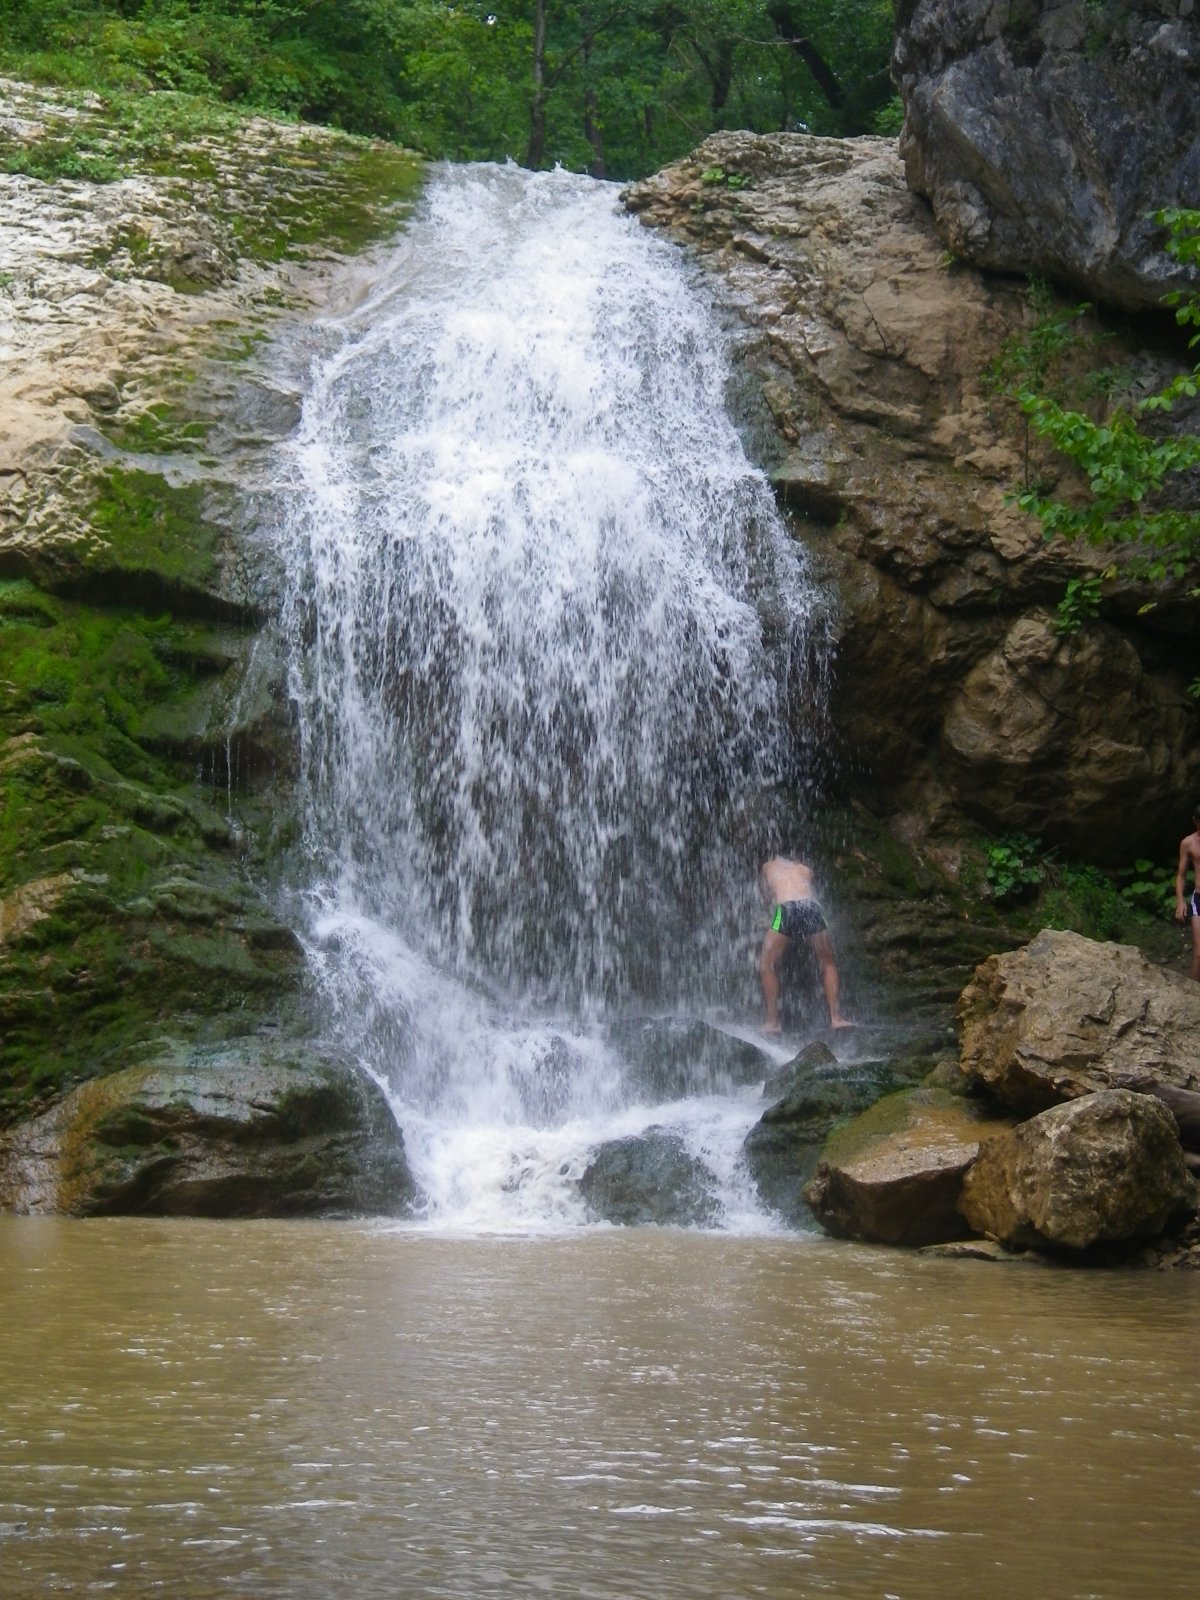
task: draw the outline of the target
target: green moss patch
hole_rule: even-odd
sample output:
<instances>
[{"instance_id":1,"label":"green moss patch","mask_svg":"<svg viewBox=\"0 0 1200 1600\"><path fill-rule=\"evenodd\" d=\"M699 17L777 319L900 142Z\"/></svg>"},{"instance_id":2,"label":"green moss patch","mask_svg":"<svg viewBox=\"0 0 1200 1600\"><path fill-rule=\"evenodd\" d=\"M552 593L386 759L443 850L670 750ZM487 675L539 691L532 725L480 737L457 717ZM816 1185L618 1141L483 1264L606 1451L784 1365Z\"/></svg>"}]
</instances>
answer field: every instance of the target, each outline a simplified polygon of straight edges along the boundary
<instances>
[{"instance_id":1,"label":"green moss patch","mask_svg":"<svg viewBox=\"0 0 1200 1600\"><path fill-rule=\"evenodd\" d=\"M16 1119L77 1081L123 1067L169 1024L176 1033L207 1036L266 1008L296 985L300 961L293 938L273 922L241 879L226 823L196 789L194 763L164 755L146 735L146 720L158 715L168 726L202 686L240 674L235 638L170 614L86 605L45 592L29 580L0 580L0 1124Z\"/></svg>"}]
</instances>

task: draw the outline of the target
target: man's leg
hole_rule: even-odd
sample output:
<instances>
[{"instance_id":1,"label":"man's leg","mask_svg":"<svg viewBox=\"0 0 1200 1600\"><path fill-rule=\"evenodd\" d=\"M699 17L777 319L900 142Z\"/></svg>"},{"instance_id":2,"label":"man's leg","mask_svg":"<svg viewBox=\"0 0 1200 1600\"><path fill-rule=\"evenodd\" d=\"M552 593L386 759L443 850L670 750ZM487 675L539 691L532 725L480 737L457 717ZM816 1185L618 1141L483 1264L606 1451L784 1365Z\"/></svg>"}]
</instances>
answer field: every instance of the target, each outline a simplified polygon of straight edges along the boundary
<instances>
[{"instance_id":1,"label":"man's leg","mask_svg":"<svg viewBox=\"0 0 1200 1600\"><path fill-rule=\"evenodd\" d=\"M829 1013L831 1027L835 1029L852 1026L841 1014L839 1006L840 981L834 958L832 944L828 932L824 930L810 936L807 941L819 964L821 981Z\"/></svg>"},{"instance_id":2,"label":"man's leg","mask_svg":"<svg viewBox=\"0 0 1200 1600\"><path fill-rule=\"evenodd\" d=\"M790 942L783 934L769 928L765 934L760 956L760 977L766 1014L766 1018L762 1031L768 1034L780 1034L782 1030L779 1013L780 986L778 972L778 964Z\"/></svg>"},{"instance_id":3,"label":"man's leg","mask_svg":"<svg viewBox=\"0 0 1200 1600\"><path fill-rule=\"evenodd\" d=\"M1200 981L1200 917L1193 914L1189 919L1192 938L1193 960L1190 976L1193 980Z\"/></svg>"}]
</instances>

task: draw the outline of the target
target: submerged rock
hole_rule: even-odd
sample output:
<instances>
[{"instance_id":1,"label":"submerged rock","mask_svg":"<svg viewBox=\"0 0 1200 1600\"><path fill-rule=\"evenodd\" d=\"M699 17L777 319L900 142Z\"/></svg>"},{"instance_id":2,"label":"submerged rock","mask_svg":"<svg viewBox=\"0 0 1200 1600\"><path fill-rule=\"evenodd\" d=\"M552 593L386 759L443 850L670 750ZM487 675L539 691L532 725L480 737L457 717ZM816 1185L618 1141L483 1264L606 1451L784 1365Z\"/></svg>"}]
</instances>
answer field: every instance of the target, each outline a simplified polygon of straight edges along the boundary
<instances>
[{"instance_id":1,"label":"submerged rock","mask_svg":"<svg viewBox=\"0 0 1200 1600\"><path fill-rule=\"evenodd\" d=\"M714 1181L701 1162L689 1153L680 1137L656 1126L640 1134L602 1144L580 1179L580 1189L593 1213L604 1221L633 1226L651 1224L690 1226L704 1226L716 1221L720 1208Z\"/></svg>"},{"instance_id":2,"label":"submerged rock","mask_svg":"<svg viewBox=\"0 0 1200 1600\"><path fill-rule=\"evenodd\" d=\"M1050 1246L1072 1250L1157 1236L1171 1220L1195 1209L1198 1191L1187 1171L1171 1113L1154 1098L1118 1089L1090 1094L1044 1112L984 1146L964 1182L959 1210L975 1232L991 1235L1008 1246Z\"/></svg>"},{"instance_id":3,"label":"submerged rock","mask_svg":"<svg viewBox=\"0 0 1200 1600\"><path fill-rule=\"evenodd\" d=\"M816 1219L834 1236L912 1247L964 1238L970 1230L957 1207L964 1177L985 1142L1011 1127L1011 1121L957 1095L933 1089L915 1089L887 1097L828 1140L814 1178L807 1185L803 1194Z\"/></svg>"},{"instance_id":4,"label":"submerged rock","mask_svg":"<svg viewBox=\"0 0 1200 1600\"><path fill-rule=\"evenodd\" d=\"M978 969L959 1002L962 1072L1020 1114L1036 1113L1066 1099L1114 1085L1164 1084L1188 1091L1200 1090L1200 985L1156 966L1134 948L1090 940L1074 933L1045 930L1023 948L989 957Z\"/></svg>"},{"instance_id":5,"label":"submerged rock","mask_svg":"<svg viewBox=\"0 0 1200 1600\"><path fill-rule=\"evenodd\" d=\"M908 0L898 8L893 74L905 101L906 121L901 146L910 185L929 200L950 250L981 266L1068 281L1089 294L1131 309L1154 308L1185 276L1162 250L1162 233L1149 214L1157 208L1195 204L1200 153L1196 108L1200 95L1200 17L1190 0L1141 0L1135 4L1060 3L999 6L992 0Z\"/></svg>"},{"instance_id":6,"label":"submerged rock","mask_svg":"<svg viewBox=\"0 0 1200 1600\"><path fill-rule=\"evenodd\" d=\"M350 1067L321 1060L310 1052L244 1040L213 1051L181 1051L148 1066L133 1066L80 1086L44 1114L0 1136L0 1209L37 1213L61 1211L79 1215L181 1215L214 1217L397 1214L407 1209L415 1193L401 1138L381 1091Z\"/></svg>"}]
</instances>

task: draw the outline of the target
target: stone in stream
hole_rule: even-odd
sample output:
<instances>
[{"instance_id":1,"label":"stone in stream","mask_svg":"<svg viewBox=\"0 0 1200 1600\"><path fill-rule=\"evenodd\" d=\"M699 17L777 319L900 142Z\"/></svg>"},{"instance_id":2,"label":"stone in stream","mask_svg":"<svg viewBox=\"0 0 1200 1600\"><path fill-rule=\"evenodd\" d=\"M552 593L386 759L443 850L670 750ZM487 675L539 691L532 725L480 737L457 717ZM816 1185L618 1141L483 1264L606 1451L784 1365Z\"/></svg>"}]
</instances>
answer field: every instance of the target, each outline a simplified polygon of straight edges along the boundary
<instances>
[{"instance_id":1,"label":"stone in stream","mask_svg":"<svg viewBox=\"0 0 1200 1600\"><path fill-rule=\"evenodd\" d=\"M715 1222L720 1210L714 1182L702 1163L688 1153L681 1138L660 1127L649 1127L644 1133L603 1143L580 1178L580 1190L596 1217L621 1225L659 1225L704 1226Z\"/></svg>"},{"instance_id":2,"label":"stone in stream","mask_svg":"<svg viewBox=\"0 0 1200 1600\"><path fill-rule=\"evenodd\" d=\"M804 1199L804 1186L814 1173L823 1142L837 1122L866 1108L898 1085L886 1061L862 1061L842 1064L826 1044L816 1041L807 1046L795 1059L769 1076L762 1093L771 1103L746 1136L744 1150L748 1167L762 1201L792 1227L812 1224L812 1214Z\"/></svg>"},{"instance_id":3,"label":"stone in stream","mask_svg":"<svg viewBox=\"0 0 1200 1600\"><path fill-rule=\"evenodd\" d=\"M1073 933L1044 930L1024 948L989 957L979 966L959 1001L958 1016L961 1029L960 1064L963 1074L1020 1114L1029 1115L1076 1096L1120 1084L1127 1089L1163 1085L1191 1092L1200 1091L1200 985L1156 966L1133 947L1093 941Z\"/></svg>"},{"instance_id":4,"label":"stone in stream","mask_svg":"<svg viewBox=\"0 0 1200 1600\"><path fill-rule=\"evenodd\" d=\"M763 1081L772 1067L772 1058L755 1044L736 1038L697 1018L643 1018L626 1019L612 1026L607 1039L626 1064L628 1084L635 1093L656 1104L697 1095L723 1093Z\"/></svg>"},{"instance_id":5,"label":"stone in stream","mask_svg":"<svg viewBox=\"0 0 1200 1600\"><path fill-rule=\"evenodd\" d=\"M0 1209L85 1215L182 1215L216 1217L272 1217L306 1215L399 1214L409 1207L415 1193L401 1138L381 1091L349 1065L324 1060L308 1050L243 1039L210 1051L186 1050L148 1066L132 1066L76 1087L50 1110L0 1137Z\"/></svg>"},{"instance_id":6,"label":"stone in stream","mask_svg":"<svg viewBox=\"0 0 1200 1600\"><path fill-rule=\"evenodd\" d=\"M1012 1126L1010 1119L998 1117L984 1106L943 1090L920 1088L887 1096L847 1126L836 1131L824 1147L815 1176L805 1187L804 1197L817 1220L834 1236L909 1246L925 1245L963 1238L970 1231L957 1205L964 1177L986 1142Z\"/></svg>"},{"instance_id":7,"label":"stone in stream","mask_svg":"<svg viewBox=\"0 0 1200 1600\"><path fill-rule=\"evenodd\" d=\"M972 1229L1012 1246L1049 1246L1078 1251L1094 1246L1154 1237L1197 1206L1197 1187L1187 1171L1172 1115L1157 1099L1117 1088L1083 1096L1044 1112L986 1144L964 1182L959 1208Z\"/></svg>"}]
</instances>

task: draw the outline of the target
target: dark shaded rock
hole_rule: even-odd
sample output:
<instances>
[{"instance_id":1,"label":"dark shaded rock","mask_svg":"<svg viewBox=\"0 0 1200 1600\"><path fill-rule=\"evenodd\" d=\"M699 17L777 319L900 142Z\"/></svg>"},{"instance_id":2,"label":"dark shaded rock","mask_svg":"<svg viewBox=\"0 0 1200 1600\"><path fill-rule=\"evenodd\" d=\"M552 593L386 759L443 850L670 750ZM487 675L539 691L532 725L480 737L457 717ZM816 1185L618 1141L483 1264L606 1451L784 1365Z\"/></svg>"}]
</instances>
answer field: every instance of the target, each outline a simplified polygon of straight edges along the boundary
<instances>
[{"instance_id":1,"label":"dark shaded rock","mask_svg":"<svg viewBox=\"0 0 1200 1600\"><path fill-rule=\"evenodd\" d=\"M634 1092L655 1103L730 1090L763 1081L772 1065L770 1057L755 1045L733 1037L700 1020L687 1018L636 1018L615 1024L609 1034L609 1042L627 1064L627 1080Z\"/></svg>"},{"instance_id":2,"label":"dark shaded rock","mask_svg":"<svg viewBox=\"0 0 1200 1600\"><path fill-rule=\"evenodd\" d=\"M1017 1247L1037 1245L1076 1250L1159 1235L1172 1220L1195 1210L1198 1189L1186 1170L1173 1118L1154 1097L1114 1088L1085 1096L1042 1113L986 1145L965 1180L958 1208L973 1230Z\"/></svg>"},{"instance_id":3,"label":"dark shaded rock","mask_svg":"<svg viewBox=\"0 0 1200 1600\"><path fill-rule=\"evenodd\" d=\"M1150 1083L1200 1091L1200 985L1157 967L1135 948L1089 940L1077 934L1045 930L1021 949L989 957L978 969L959 1002L961 1070L1018 1113L1029 1115L1071 1098L1119 1083L1128 1088Z\"/></svg>"},{"instance_id":4,"label":"dark shaded rock","mask_svg":"<svg viewBox=\"0 0 1200 1600\"><path fill-rule=\"evenodd\" d=\"M892 70L907 107L901 150L911 188L930 199L940 232L953 253L979 266L1066 281L1103 300L1132 309L1159 307L1164 292L1180 286L1185 277L1162 250L1162 232L1148 215L1157 207L1194 206L1200 191L1200 18L1190 0L1126 0L1120 4L997 4L995 0L901 0Z\"/></svg>"},{"instance_id":5,"label":"dark shaded rock","mask_svg":"<svg viewBox=\"0 0 1200 1600\"><path fill-rule=\"evenodd\" d=\"M79 1215L175 1215L243 1217L401 1213L415 1195L400 1135L381 1091L354 1069L300 1049L243 1039L215 1051L181 1050L149 1066L130 1067L78 1087L47 1112L0 1137L0 1207L25 1212L64 1211Z\"/></svg>"},{"instance_id":6,"label":"dark shaded rock","mask_svg":"<svg viewBox=\"0 0 1200 1600\"><path fill-rule=\"evenodd\" d=\"M748 1168L762 1200L791 1226L811 1225L813 1217L804 1197L804 1186L815 1172L822 1145L837 1122L864 1110L899 1085L885 1061L839 1062L827 1045L817 1042L809 1045L797 1058L769 1078L762 1093L772 1102L745 1138L744 1150Z\"/></svg>"},{"instance_id":7,"label":"dark shaded rock","mask_svg":"<svg viewBox=\"0 0 1200 1600\"><path fill-rule=\"evenodd\" d=\"M661 1128L651 1127L642 1134L612 1141L600 1147L580 1179L580 1189L592 1211L600 1218L617 1224L634 1226L647 1224L703 1226L715 1221L720 1209L713 1180L701 1163L688 1153L680 1137Z\"/></svg>"},{"instance_id":8,"label":"dark shaded rock","mask_svg":"<svg viewBox=\"0 0 1200 1600\"><path fill-rule=\"evenodd\" d=\"M942 1091L919 1089L888 1096L846 1127L838 1130L825 1146L815 1175L803 1194L817 1220L834 1236L913 1246L962 1239L969 1231L957 1206L964 1177L979 1154L982 1143L1012 1126L1010 1120L997 1118L978 1105Z\"/></svg>"}]
</instances>

